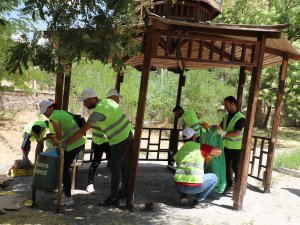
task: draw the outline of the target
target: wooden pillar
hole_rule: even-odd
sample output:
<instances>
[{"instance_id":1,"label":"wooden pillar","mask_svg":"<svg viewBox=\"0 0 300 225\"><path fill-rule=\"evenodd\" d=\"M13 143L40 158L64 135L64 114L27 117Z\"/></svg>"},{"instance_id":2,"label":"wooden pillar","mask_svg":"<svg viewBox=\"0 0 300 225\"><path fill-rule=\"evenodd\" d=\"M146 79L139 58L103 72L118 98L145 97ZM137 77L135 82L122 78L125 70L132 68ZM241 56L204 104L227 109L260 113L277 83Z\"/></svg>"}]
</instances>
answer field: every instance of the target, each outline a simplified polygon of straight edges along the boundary
<instances>
[{"instance_id":1,"label":"wooden pillar","mask_svg":"<svg viewBox=\"0 0 300 225\"><path fill-rule=\"evenodd\" d=\"M65 78L65 77L64 73L60 72L58 72L56 76L56 80L55 97L55 101L59 109L63 108L62 107L63 99L63 86Z\"/></svg>"},{"instance_id":2,"label":"wooden pillar","mask_svg":"<svg viewBox=\"0 0 300 225\"><path fill-rule=\"evenodd\" d=\"M258 44L255 49L254 62L258 62L252 71L251 84L250 88L249 95L245 125L244 129L242 146L241 151L237 181L234 187L233 202L234 200L233 207L236 210L242 210L243 204L243 200L244 196L247 186L247 182L249 163L250 156L251 150L251 144L252 132L254 124L255 117L256 107L259 91L259 85L260 83L262 66L263 62L266 39L263 34L257 40Z\"/></svg>"},{"instance_id":3,"label":"wooden pillar","mask_svg":"<svg viewBox=\"0 0 300 225\"><path fill-rule=\"evenodd\" d=\"M120 93L121 82L122 83L123 83L124 73L123 71L118 70L116 76L115 89Z\"/></svg>"},{"instance_id":4,"label":"wooden pillar","mask_svg":"<svg viewBox=\"0 0 300 225\"><path fill-rule=\"evenodd\" d=\"M279 83L277 93L277 98L275 108L274 117L271 135L271 140L269 146L267 158L266 170L264 174L264 183L263 181L264 188L264 192L269 193L270 193L271 180L272 172L272 168L274 160L275 150L275 145L278 132L278 129L280 121L280 114L282 106L284 91L286 77L288 66L289 57L286 54L283 58L283 59L279 74Z\"/></svg>"},{"instance_id":5,"label":"wooden pillar","mask_svg":"<svg viewBox=\"0 0 300 225\"><path fill-rule=\"evenodd\" d=\"M237 98L238 106L238 110L241 111L242 107L243 94L246 78L246 76L245 67L240 67L239 81L238 85Z\"/></svg>"},{"instance_id":6,"label":"wooden pillar","mask_svg":"<svg viewBox=\"0 0 300 225\"><path fill-rule=\"evenodd\" d=\"M139 157L141 137L142 137L142 132L146 102L147 91L148 87L149 74L151 63L151 58L158 45L158 38L156 33L153 27L147 27L145 32L146 38L144 38L145 42L143 68L141 76L140 89L138 103L137 113L136 120L134 137L130 160L130 164L129 173L130 175L128 183L129 187L128 188L128 197L126 201L126 207L132 210L133 206L134 196L136 173L137 175L137 169Z\"/></svg>"},{"instance_id":7,"label":"wooden pillar","mask_svg":"<svg viewBox=\"0 0 300 225\"><path fill-rule=\"evenodd\" d=\"M177 129L178 123L178 118L176 117L174 117L174 125L172 131L171 129L170 138L169 149L174 152L174 151L176 152L178 148L178 146L179 130ZM182 92L182 88L185 84L185 82L184 69L182 69L179 74L179 79L177 92L176 105L180 105ZM172 155L169 154L168 159L168 165L171 165L173 160L172 159Z\"/></svg>"}]
</instances>

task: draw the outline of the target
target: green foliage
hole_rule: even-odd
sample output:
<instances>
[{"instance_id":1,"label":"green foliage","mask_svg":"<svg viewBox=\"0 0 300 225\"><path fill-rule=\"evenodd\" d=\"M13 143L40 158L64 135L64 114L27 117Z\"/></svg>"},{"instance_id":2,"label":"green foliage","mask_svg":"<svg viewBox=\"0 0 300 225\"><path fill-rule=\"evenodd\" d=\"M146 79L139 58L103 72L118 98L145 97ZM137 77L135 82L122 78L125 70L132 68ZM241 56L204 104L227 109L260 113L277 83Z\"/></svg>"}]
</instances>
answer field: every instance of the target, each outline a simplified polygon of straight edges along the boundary
<instances>
[{"instance_id":1,"label":"green foliage","mask_svg":"<svg viewBox=\"0 0 300 225\"><path fill-rule=\"evenodd\" d=\"M222 115L223 117L223 112L219 113L218 112L219 107L223 104L223 99L227 96L234 95L235 97L236 87L228 85L221 79L218 72L221 72L217 70L206 71L208 70L202 70L200 71L190 71L186 73L187 79L186 86L183 91L182 104L185 109L191 109L201 113L202 115L202 120L207 122L211 124L218 124L221 120Z\"/></svg>"},{"instance_id":2,"label":"green foliage","mask_svg":"<svg viewBox=\"0 0 300 225\"><path fill-rule=\"evenodd\" d=\"M288 153L287 152L279 154L277 157L275 157L274 167L277 168L286 168L290 169L299 170L300 168L300 149L295 149L295 150Z\"/></svg>"},{"instance_id":3,"label":"green foliage","mask_svg":"<svg viewBox=\"0 0 300 225\"><path fill-rule=\"evenodd\" d=\"M57 44L64 48L56 49L56 56L64 59L67 63L81 60L81 56L87 56L91 59L97 59L107 64L109 57L112 61L112 66L115 68L123 67L120 57L134 54L139 48L135 43L133 38L136 32L131 26L137 22L137 15L135 9L135 1L131 0L125 0L121 1L113 0L100 0L88 1L90 0L81 1L77 0L73 1L63 1L65 0L52 1L26 0L23 12L31 15L33 19L40 18L47 23L47 29L48 33Z\"/></svg>"}]
</instances>

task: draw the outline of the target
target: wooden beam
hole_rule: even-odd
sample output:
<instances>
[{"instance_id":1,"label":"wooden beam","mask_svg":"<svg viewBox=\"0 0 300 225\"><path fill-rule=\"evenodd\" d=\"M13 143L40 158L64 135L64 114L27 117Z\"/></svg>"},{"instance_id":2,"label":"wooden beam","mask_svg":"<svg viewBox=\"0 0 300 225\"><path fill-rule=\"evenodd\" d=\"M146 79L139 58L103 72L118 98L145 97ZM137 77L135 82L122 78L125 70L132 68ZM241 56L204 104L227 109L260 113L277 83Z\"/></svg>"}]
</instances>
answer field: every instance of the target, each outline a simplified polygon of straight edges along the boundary
<instances>
[{"instance_id":1,"label":"wooden beam","mask_svg":"<svg viewBox=\"0 0 300 225\"><path fill-rule=\"evenodd\" d=\"M169 60L167 59L173 60L187 62L205 62L211 64L215 64L233 66L237 66L252 67L254 66L253 63L250 63L237 61L230 62L232 61L225 61L215 60L203 59L199 57L202 57L200 51L199 52L200 55L198 55L199 58L188 58L172 56L166 56L162 55L154 57L152 58L155 59L162 59Z\"/></svg>"},{"instance_id":2,"label":"wooden beam","mask_svg":"<svg viewBox=\"0 0 300 225\"><path fill-rule=\"evenodd\" d=\"M129 182L128 197L126 201L126 207L132 209L133 207L134 196L135 184L140 149L140 145L142 134L143 123L144 119L144 115L146 103L147 91L148 87L149 73L151 65L151 57L153 53L157 49L153 47L158 45L158 36L153 28L154 27L147 27L145 32L147 35L147 39L145 39L145 51L143 63L143 71L142 69L140 88L136 118L134 138L130 160L130 173Z\"/></svg>"},{"instance_id":3,"label":"wooden beam","mask_svg":"<svg viewBox=\"0 0 300 225\"><path fill-rule=\"evenodd\" d=\"M237 98L238 106L238 110L241 111L242 107L242 102L244 89L246 78L246 76L245 67L240 67L239 81L238 85Z\"/></svg>"},{"instance_id":4,"label":"wooden beam","mask_svg":"<svg viewBox=\"0 0 300 225\"><path fill-rule=\"evenodd\" d=\"M283 59L279 74L279 81L277 93L277 98L275 108L274 117L271 135L271 141L269 145L267 159L266 169L264 177L264 190L266 193L270 193L271 180L272 172L272 168L274 160L275 150L275 145L278 132L278 129L280 121L280 114L282 106L284 93L285 83L288 66L289 57L286 55Z\"/></svg>"},{"instance_id":5,"label":"wooden beam","mask_svg":"<svg viewBox=\"0 0 300 225\"><path fill-rule=\"evenodd\" d=\"M266 37L262 35L257 38L258 46L256 50L255 49L255 54L258 54L253 58L257 58L258 63L256 67L253 68L248 103L247 112L244 130L243 137L241 152L240 157L238 174L237 181L234 187L233 202L234 200L233 207L236 210L242 210L243 204L244 195L247 187L247 181L250 155L251 151L251 144L252 132L254 124L256 108L259 91L259 86L261 78L261 74L263 62L264 53L266 42Z\"/></svg>"},{"instance_id":6,"label":"wooden beam","mask_svg":"<svg viewBox=\"0 0 300 225\"><path fill-rule=\"evenodd\" d=\"M150 24L154 24L155 22L155 27L158 29L173 31L177 30L179 31L200 32L205 33L225 35L238 36L257 37L262 35L266 38L272 38L277 39L281 38L281 31L272 29L268 30L263 29L259 28L249 28L243 27L245 28L234 26L211 26L210 24L200 23L189 23L185 21L172 20L170 19L151 16L148 16L146 23Z\"/></svg>"}]
</instances>

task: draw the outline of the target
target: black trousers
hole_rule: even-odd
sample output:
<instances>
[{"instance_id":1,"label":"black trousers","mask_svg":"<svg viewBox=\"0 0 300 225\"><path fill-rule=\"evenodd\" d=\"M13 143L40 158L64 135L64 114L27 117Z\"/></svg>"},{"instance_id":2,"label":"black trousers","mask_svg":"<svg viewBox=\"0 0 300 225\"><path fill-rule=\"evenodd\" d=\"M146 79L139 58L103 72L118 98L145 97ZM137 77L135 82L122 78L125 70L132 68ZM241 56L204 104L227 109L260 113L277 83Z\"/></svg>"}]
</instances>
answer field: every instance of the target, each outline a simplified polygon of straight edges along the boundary
<instances>
[{"instance_id":1,"label":"black trousers","mask_svg":"<svg viewBox=\"0 0 300 225\"><path fill-rule=\"evenodd\" d=\"M128 153L131 142L132 144L133 136L131 132L130 131L128 138L121 142L117 144L111 146L111 199L114 200L118 199L119 195L119 186L122 179L122 183L126 181L129 178L125 176L128 174L128 168L125 162L127 158Z\"/></svg>"},{"instance_id":2,"label":"black trousers","mask_svg":"<svg viewBox=\"0 0 300 225\"><path fill-rule=\"evenodd\" d=\"M71 182L70 167L73 161L76 157L79 152L84 149L84 145L81 146L69 151L64 151L64 160L63 177L63 188L65 195L65 196L70 197L71 195Z\"/></svg>"},{"instance_id":3,"label":"black trousers","mask_svg":"<svg viewBox=\"0 0 300 225\"><path fill-rule=\"evenodd\" d=\"M231 168L232 168L235 175L235 181L236 183L238 173L238 169L239 165L240 154L241 150L231 149L229 149L225 147L224 149L226 165L226 176L227 186L232 186L233 184L231 172Z\"/></svg>"},{"instance_id":4,"label":"black trousers","mask_svg":"<svg viewBox=\"0 0 300 225\"><path fill-rule=\"evenodd\" d=\"M107 160L110 160L111 156L111 152L110 147L108 142L98 145L99 144L92 143L93 155L94 153L93 159L91 165L89 169L88 178L88 185L94 183L94 178L96 171L100 164L102 160L103 153L107 154L106 155Z\"/></svg>"}]
</instances>

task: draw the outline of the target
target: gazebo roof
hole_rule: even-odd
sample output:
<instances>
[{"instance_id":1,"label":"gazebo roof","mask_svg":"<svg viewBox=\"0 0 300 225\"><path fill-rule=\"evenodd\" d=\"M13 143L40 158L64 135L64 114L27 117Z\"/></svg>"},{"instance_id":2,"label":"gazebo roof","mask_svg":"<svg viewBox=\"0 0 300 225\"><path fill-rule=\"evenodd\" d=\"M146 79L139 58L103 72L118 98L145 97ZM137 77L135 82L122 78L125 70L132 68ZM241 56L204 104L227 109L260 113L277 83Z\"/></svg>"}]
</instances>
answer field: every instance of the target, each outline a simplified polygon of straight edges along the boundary
<instances>
[{"instance_id":1,"label":"gazebo roof","mask_svg":"<svg viewBox=\"0 0 300 225\"><path fill-rule=\"evenodd\" d=\"M184 62L184 69L202 69L228 67L237 67L244 66L249 69L252 66L251 59L253 52L251 49L255 48L258 37L263 36L266 38L266 45L264 53L263 67L270 66L276 64L281 64L283 55L288 55L290 59L300 60L300 54L289 42L281 30L289 26L285 24L268 26L248 25L227 24L209 23L211 22L196 23L164 18L153 14L146 16L146 26L154 26L158 35L158 45L156 50L152 56L151 65L152 68L167 68L171 70L176 70L181 67ZM142 53L125 60L125 64L140 68L142 67L144 55ZM138 37L137 41L142 41L142 37Z\"/></svg>"}]
</instances>

